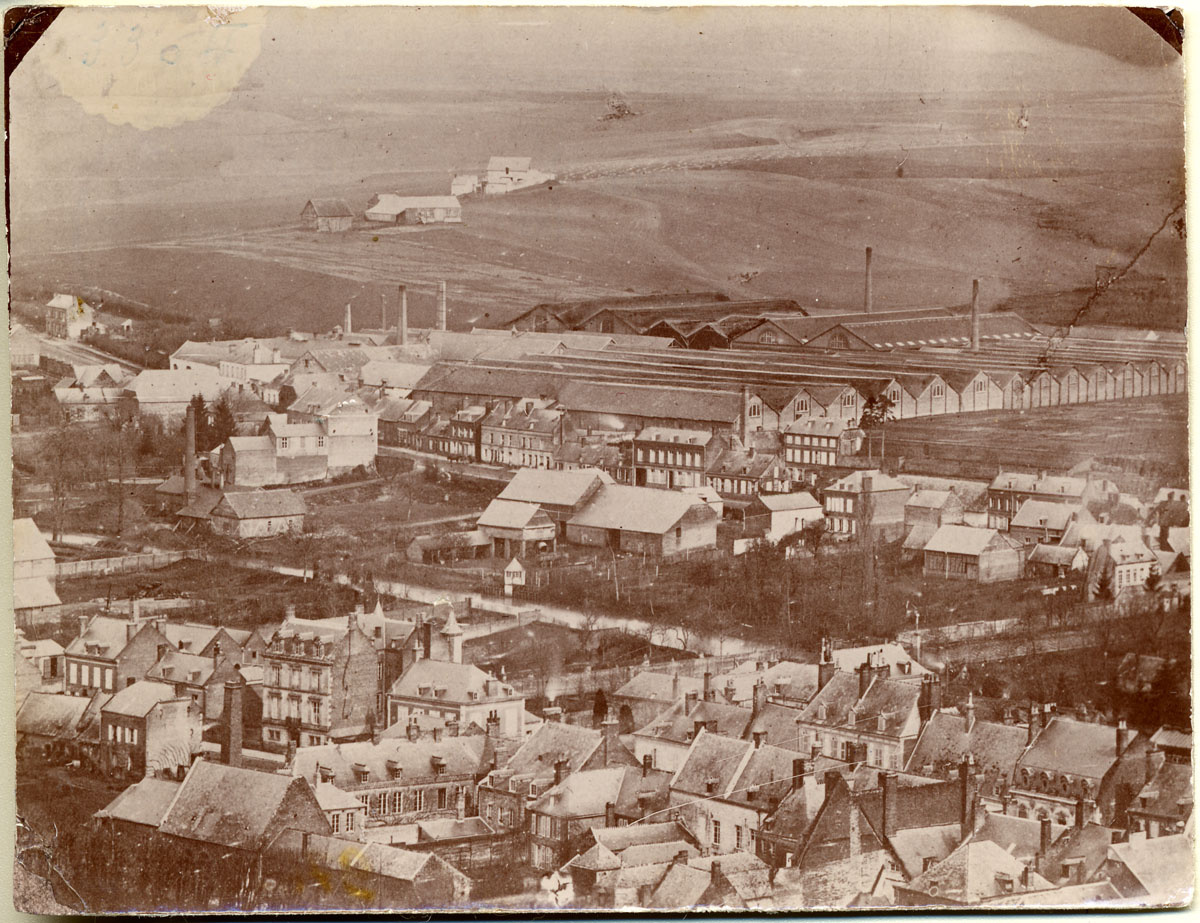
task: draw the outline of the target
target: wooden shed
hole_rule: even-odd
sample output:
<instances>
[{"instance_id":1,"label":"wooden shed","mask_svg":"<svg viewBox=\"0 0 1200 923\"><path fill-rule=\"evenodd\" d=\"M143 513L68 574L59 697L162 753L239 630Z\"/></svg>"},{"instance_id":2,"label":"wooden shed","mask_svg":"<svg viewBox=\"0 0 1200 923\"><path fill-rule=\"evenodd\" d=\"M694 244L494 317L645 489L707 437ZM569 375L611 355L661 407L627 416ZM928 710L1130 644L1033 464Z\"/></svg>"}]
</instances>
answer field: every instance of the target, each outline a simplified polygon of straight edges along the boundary
<instances>
[{"instance_id":1,"label":"wooden shed","mask_svg":"<svg viewBox=\"0 0 1200 923\"><path fill-rule=\"evenodd\" d=\"M353 213L345 201L340 199L312 199L307 202L300 215L306 229L324 232L338 232L350 230L353 219Z\"/></svg>"}]
</instances>

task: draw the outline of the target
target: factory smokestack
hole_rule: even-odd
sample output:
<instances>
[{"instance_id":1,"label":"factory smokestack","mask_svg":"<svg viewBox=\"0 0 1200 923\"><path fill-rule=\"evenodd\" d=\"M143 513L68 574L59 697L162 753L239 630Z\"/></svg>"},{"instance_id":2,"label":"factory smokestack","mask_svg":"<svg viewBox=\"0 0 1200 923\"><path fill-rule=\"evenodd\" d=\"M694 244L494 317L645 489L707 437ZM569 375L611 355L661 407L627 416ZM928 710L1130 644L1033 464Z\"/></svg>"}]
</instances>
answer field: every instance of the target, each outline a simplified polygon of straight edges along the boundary
<instances>
[{"instance_id":1,"label":"factory smokestack","mask_svg":"<svg viewBox=\"0 0 1200 923\"><path fill-rule=\"evenodd\" d=\"M867 247L865 253L865 278L864 301L864 312L869 314L872 310L873 293L872 292L872 247Z\"/></svg>"},{"instance_id":2,"label":"factory smokestack","mask_svg":"<svg viewBox=\"0 0 1200 923\"><path fill-rule=\"evenodd\" d=\"M971 349L977 352L980 348L980 335L979 298L979 280L974 278L972 289L971 314Z\"/></svg>"},{"instance_id":3,"label":"factory smokestack","mask_svg":"<svg viewBox=\"0 0 1200 923\"><path fill-rule=\"evenodd\" d=\"M400 312L398 324L398 340L400 345L407 345L408 339L407 314L407 290L406 285L399 285L400 303Z\"/></svg>"},{"instance_id":4,"label":"factory smokestack","mask_svg":"<svg viewBox=\"0 0 1200 923\"><path fill-rule=\"evenodd\" d=\"M189 402L186 412L184 460L184 474L185 504L189 504L195 499L195 456L196 434L196 413L195 406Z\"/></svg>"},{"instance_id":5,"label":"factory smokestack","mask_svg":"<svg viewBox=\"0 0 1200 923\"><path fill-rule=\"evenodd\" d=\"M343 330L344 335L350 335L352 332L352 323L351 306L348 302L345 308L345 316Z\"/></svg>"},{"instance_id":6,"label":"factory smokestack","mask_svg":"<svg viewBox=\"0 0 1200 923\"><path fill-rule=\"evenodd\" d=\"M448 325L446 284L445 280L438 283L438 310L437 325L439 330L448 330Z\"/></svg>"},{"instance_id":7,"label":"factory smokestack","mask_svg":"<svg viewBox=\"0 0 1200 923\"><path fill-rule=\"evenodd\" d=\"M387 312L386 295L385 291L380 293L381 303L381 318L380 331L386 333L387 328Z\"/></svg>"}]
</instances>

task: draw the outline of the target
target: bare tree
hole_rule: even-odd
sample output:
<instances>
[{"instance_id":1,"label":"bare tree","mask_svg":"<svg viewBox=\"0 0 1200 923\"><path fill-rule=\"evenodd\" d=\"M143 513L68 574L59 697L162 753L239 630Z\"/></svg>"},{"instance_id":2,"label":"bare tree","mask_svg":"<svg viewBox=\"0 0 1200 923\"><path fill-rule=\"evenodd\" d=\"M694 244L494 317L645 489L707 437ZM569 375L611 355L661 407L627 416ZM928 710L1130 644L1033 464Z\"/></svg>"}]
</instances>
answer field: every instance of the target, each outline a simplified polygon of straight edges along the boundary
<instances>
[{"instance_id":1,"label":"bare tree","mask_svg":"<svg viewBox=\"0 0 1200 923\"><path fill-rule=\"evenodd\" d=\"M88 435L84 429L75 423L65 422L49 432L40 442L37 460L38 473L46 479L50 487L52 518L52 539L60 542L63 533L65 514L73 491L77 490L87 477L87 466L90 454L88 447Z\"/></svg>"}]
</instances>

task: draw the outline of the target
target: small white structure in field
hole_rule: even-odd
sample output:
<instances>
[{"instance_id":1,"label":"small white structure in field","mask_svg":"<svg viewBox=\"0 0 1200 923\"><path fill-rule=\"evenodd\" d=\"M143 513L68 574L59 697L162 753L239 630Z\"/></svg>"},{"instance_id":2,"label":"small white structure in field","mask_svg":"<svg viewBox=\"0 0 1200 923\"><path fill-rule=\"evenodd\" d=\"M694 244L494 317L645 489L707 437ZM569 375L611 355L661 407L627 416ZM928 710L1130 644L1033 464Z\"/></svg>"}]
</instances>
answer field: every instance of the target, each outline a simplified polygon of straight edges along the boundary
<instances>
[{"instance_id":1,"label":"small white structure in field","mask_svg":"<svg viewBox=\"0 0 1200 923\"><path fill-rule=\"evenodd\" d=\"M531 169L531 158L525 157L495 156L489 159L483 190L488 195L501 194L522 188L536 185L556 179L554 174L544 173Z\"/></svg>"},{"instance_id":2,"label":"small white structure in field","mask_svg":"<svg viewBox=\"0 0 1200 923\"><path fill-rule=\"evenodd\" d=\"M459 174L452 177L450 192L452 196L460 196L473 194L479 191L481 183L477 174Z\"/></svg>"},{"instance_id":3,"label":"small white structure in field","mask_svg":"<svg viewBox=\"0 0 1200 923\"><path fill-rule=\"evenodd\" d=\"M505 567L504 578L505 596L513 596L513 586L526 586L526 579L527 571L520 559L515 557Z\"/></svg>"},{"instance_id":4,"label":"small white structure in field","mask_svg":"<svg viewBox=\"0 0 1200 923\"><path fill-rule=\"evenodd\" d=\"M403 196L385 193L376 195L369 204L364 216L370 221L410 225L462 223L462 207L456 196Z\"/></svg>"}]
</instances>

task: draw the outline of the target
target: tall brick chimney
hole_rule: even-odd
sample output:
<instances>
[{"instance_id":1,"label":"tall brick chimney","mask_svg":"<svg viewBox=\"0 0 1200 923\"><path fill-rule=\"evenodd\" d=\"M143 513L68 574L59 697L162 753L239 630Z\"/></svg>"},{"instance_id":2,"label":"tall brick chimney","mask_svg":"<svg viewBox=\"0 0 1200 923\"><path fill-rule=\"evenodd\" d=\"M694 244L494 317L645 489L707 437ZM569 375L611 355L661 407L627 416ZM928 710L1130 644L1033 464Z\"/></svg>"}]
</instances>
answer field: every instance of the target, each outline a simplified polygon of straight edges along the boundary
<instances>
[{"instance_id":1,"label":"tall brick chimney","mask_svg":"<svg viewBox=\"0 0 1200 923\"><path fill-rule=\"evenodd\" d=\"M439 330L448 330L447 288L445 280L438 283L438 295L437 326Z\"/></svg>"},{"instance_id":2,"label":"tall brick chimney","mask_svg":"<svg viewBox=\"0 0 1200 923\"><path fill-rule=\"evenodd\" d=\"M882 832L885 837L890 837L897 832L898 802L898 788L895 772L884 772L881 779L882 795L882 806L881 811L883 828Z\"/></svg>"},{"instance_id":3,"label":"tall brick chimney","mask_svg":"<svg viewBox=\"0 0 1200 923\"><path fill-rule=\"evenodd\" d=\"M190 504L195 498L196 488L195 479L196 455L196 414L195 407L189 402L186 413L184 457L184 488L185 504Z\"/></svg>"},{"instance_id":4,"label":"tall brick chimney","mask_svg":"<svg viewBox=\"0 0 1200 923\"><path fill-rule=\"evenodd\" d=\"M618 736L619 722L610 710L601 724L603 753L603 766L608 767L618 765L620 746Z\"/></svg>"},{"instance_id":5,"label":"tall brick chimney","mask_svg":"<svg viewBox=\"0 0 1200 923\"><path fill-rule=\"evenodd\" d=\"M345 309L345 314L343 328L343 334L347 336L352 333L352 318L351 305L347 302Z\"/></svg>"},{"instance_id":6,"label":"tall brick chimney","mask_svg":"<svg viewBox=\"0 0 1200 923\"><path fill-rule=\"evenodd\" d=\"M821 638L821 644L820 657L818 665L818 691L826 686L836 671L836 666L832 658L832 641L828 638Z\"/></svg>"},{"instance_id":7,"label":"tall brick chimney","mask_svg":"<svg viewBox=\"0 0 1200 923\"><path fill-rule=\"evenodd\" d=\"M242 766L242 752L244 729L243 724L244 692L245 682L240 676L236 679L227 680L224 685L224 720L225 728L221 743L221 762L234 767Z\"/></svg>"}]
</instances>

